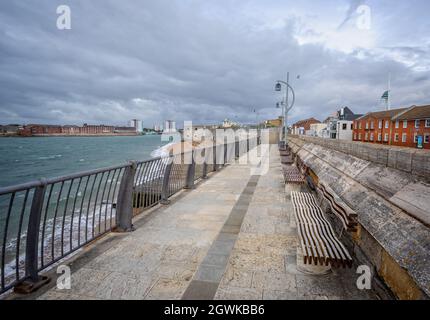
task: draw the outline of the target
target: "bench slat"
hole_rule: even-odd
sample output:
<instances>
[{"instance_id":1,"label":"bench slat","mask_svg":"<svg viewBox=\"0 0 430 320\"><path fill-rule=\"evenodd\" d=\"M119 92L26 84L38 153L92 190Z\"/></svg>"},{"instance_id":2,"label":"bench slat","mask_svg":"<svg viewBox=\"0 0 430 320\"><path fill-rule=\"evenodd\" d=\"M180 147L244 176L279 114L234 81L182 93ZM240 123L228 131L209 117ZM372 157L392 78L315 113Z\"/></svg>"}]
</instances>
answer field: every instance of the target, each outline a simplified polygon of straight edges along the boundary
<instances>
[{"instance_id":1,"label":"bench slat","mask_svg":"<svg viewBox=\"0 0 430 320\"><path fill-rule=\"evenodd\" d=\"M304 264L327 265L331 264L334 267L345 266L352 266L352 259L348 251L345 247L339 240L336 235L333 228L318 205L316 200L313 194L291 191L291 199L293 204L294 212L297 223L300 242L304 256Z\"/></svg>"}]
</instances>

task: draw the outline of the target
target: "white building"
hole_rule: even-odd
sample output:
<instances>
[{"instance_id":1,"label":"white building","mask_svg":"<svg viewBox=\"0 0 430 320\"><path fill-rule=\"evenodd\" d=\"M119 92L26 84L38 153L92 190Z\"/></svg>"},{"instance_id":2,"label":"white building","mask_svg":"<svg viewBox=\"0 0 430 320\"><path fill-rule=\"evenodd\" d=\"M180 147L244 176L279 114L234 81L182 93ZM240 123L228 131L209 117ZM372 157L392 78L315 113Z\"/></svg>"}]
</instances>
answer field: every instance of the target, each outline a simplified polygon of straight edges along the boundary
<instances>
[{"instance_id":1,"label":"white building","mask_svg":"<svg viewBox=\"0 0 430 320\"><path fill-rule=\"evenodd\" d=\"M238 124L238 123L232 121L228 119L226 119L223 121L222 128L231 128L239 125Z\"/></svg>"},{"instance_id":2,"label":"white building","mask_svg":"<svg viewBox=\"0 0 430 320\"><path fill-rule=\"evenodd\" d=\"M353 121L361 116L353 113L348 107L344 107L326 119L327 127L327 132L323 133L326 135L323 137L327 138L339 140L345 140L352 141L353 135L352 131L353 127Z\"/></svg>"},{"instance_id":3,"label":"white building","mask_svg":"<svg viewBox=\"0 0 430 320\"><path fill-rule=\"evenodd\" d=\"M316 123L310 125L310 130L306 131L306 135L324 138L326 134L327 130L327 124L323 123Z\"/></svg>"},{"instance_id":4,"label":"white building","mask_svg":"<svg viewBox=\"0 0 430 320\"><path fill-rule=\"evenodd\" d=\"M165 123L163 132L166 133L175 133L177 132L176 127L176 122L172 120L166 120Z\"/></svg>"},{"instance_id":5,"label":"white building","mask_svg":"<svg viewBox=\"0 0 430 320\"><path fill-rule=\"evenodd\" d=\"M339 140L345 140L352 141L353 139L353 121L343 120L338 120L337 123L337 132L336 139Z\"/></svg>"},{"instance_id":6,"label":"white building","mask_svg":"<svg viewBox=\"0 0 430 320\"><path fill-rule=\"evenodd\" d=\"M135 119L133 119L129 121L129 126L131 127L133 127L137 130L135 131L140 133L143 132L143 121L141 120Z\"/></svg>"}]
</instances>

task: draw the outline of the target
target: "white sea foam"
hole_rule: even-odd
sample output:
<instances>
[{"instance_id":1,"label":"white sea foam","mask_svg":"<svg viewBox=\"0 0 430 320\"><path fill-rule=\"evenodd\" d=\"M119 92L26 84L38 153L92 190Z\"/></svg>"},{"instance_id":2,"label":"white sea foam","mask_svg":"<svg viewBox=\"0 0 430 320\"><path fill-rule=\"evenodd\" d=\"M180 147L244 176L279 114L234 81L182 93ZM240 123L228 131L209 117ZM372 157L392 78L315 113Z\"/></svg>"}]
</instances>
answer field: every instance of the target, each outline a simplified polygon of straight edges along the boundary
<instances>
[{"instance_id":1,"label":"white sea foam","mask_svg":"<svg viewBox=\"0 0 430 320\"><path fill-rule=\"evenodd\" d=\"M78 247L78 240L81 243L85 242L86 235L91 240L93 230L96 235L105 231L105 222L108 229L111 222L111 213L114 220L117 211L107 201L103 201L102 205L97 205L95 209L91 204L87 217L87 210L85 210L80 217L79 213L80 209L76 209L72 219L71 213L67 214L63 221L63 217L60 213L54 224L54 218L47 219L45 223L45 236L44 241L39 244L44 246L44 253L45 263L51 261L51 257L52 244L54 241L54 247L55 257L60 256L61 250L61 240L64 236L64 248L66 253L72 244L72 249ZM6 251L6 261L4 271L4 275L7 283L13 281L16 273L16 257L15 252L17 245L17 238L15 237L7 242L5 247ZM22 248L22 244L26 243L27 232L23 231L20 237L21 249L18 261L18 266L21 276L24 270L25 255ZM70 241L70 233L72 230L72 243ZM64 235L62 226L64 222Z\"/></svg>"},{"instance_id":2,"label":"white sea foam","mask_svg":"<svg viewBox=\"0 0 430 320\"><path fill-rule=\"evenodd\" d=\"M36 158L39 160L51 160L59 158L63 157L62 156L60 153L59 155L56 155L44 156Z\"/></svg>"},{"instance_id":3,"label":"white sea foam","mask_svg":"<svg viewBox=\"0 0 430 320\"><path fill-rule=\"evenodd\" d=\"M157 158L155 157L161 157L168 156L169 154L169 149L175 144L173 143L169 143L165 145L160 147L152 152L151 153L151 157Z\"/></svg>"}]
</instances>

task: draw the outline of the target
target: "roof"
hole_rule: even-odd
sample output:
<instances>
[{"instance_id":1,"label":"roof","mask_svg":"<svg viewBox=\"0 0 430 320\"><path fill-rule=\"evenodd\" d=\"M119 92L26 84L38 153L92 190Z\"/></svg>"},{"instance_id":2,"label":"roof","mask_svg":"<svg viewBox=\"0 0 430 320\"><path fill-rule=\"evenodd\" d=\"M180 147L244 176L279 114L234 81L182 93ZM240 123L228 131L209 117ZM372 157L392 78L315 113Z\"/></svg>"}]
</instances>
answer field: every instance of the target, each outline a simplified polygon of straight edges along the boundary
<instances>
[{"instance_id":1,"label":"roof","mask_svg":"<svg viewBox=\"0 0 430 320\"><path fill-rule=\"evenodd\" d=\"M320 121L314 118L310 118L308 119L303 120L296 122L297 123L293 124L293 127L302 127L306 129L304 130L308 130L310 129L310 125L313 124L317 123L321 123Z\"/></svg>"},{"instance_id":2,"label":"roof","mask_svg":"<svg viewBox=\"0 0 430 320\"><path fill-rule=\"evenodd\" d=\"M398 108L400 109L384 110L386 111L372 112L368 113L361 117L355 120L362 120L370 117L378 119L391 118L392 118L400 113L407 110L407 108Z\"/></svg>"},{"instance_id":3,"label":"roof","mask_svg":"<svg viewBox=\"0 0 430 320\"><path fill-rule=\"evenodd\" d=\"M306 119L298 121L293 125L297 126L302 124L311 123L320 123L320 121L314 118L308 118L310 119Z\"/></svg>"},{"instance_id":4,"label":"roof","mask_svg":"<svg viewBox=\"0 0 430 320\"><path fill-rule=\"evenodd\" d=\"M430 105L425 105L427 106L413 106L405 111L398 114L393 117L393 120L405 120L426 119L430 119Z\"/></svg>"}]
</instances>

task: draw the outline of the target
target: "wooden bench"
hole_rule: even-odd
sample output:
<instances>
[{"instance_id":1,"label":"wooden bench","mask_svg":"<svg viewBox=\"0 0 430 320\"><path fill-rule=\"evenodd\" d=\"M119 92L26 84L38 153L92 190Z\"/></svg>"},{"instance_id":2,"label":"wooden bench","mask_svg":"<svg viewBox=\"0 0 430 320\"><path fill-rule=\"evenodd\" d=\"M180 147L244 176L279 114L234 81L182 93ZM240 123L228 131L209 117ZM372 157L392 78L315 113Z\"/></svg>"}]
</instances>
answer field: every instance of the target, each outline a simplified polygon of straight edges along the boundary
<instances>
[{"instance_id":1,"label":"wooden bench","mask_svg":"<svg viewBox=\"0 0 430 320\"><path fill-rule=\"evenodd\" d=\"M302 184L306 181L305 180L303 175L296 166L293 166L283 165L282 168L284 176L285 183L292 184Z\"/></svg>"},{"instance_id":2,"label":"wooden bench","mask_svg":"<svg viewBox=\"0 0 430 320\"><path fill-rule=\"evenodd\" d=\"M291 165L294 163L294 160L292 156L290 155L282 156L281 154L281 162L282 164Z\"/></svg>"},{"instance_id":3,"label":"wooden bench","mask_svg":"<svg viewBox=\"0 0 430 320\"><path fill-rule=\"evenodd\" d=\"M299 238L304 258L304 264L311 264L324 266L341 267L352 267L352 259L348 251L342 243L338 239L330 223L325 216L313 195L309 193L291 191L291 199L293 204Z\"/></svg>"},{"instance_id":4,"label":"wooden bench","mask_svg":"<svg viewBox=\"0 0 430 320\"><path fill-rule=\"evenodd\" d=\"M319 192L328 202L331 208L331 211L338 217L342 224L345 230L350 231L348 232L353 232L357 231L357 214L350 208L344 202L340 197L338 197L332 189L320 182L317 188Z\"/></svg>"}]
</instances>

